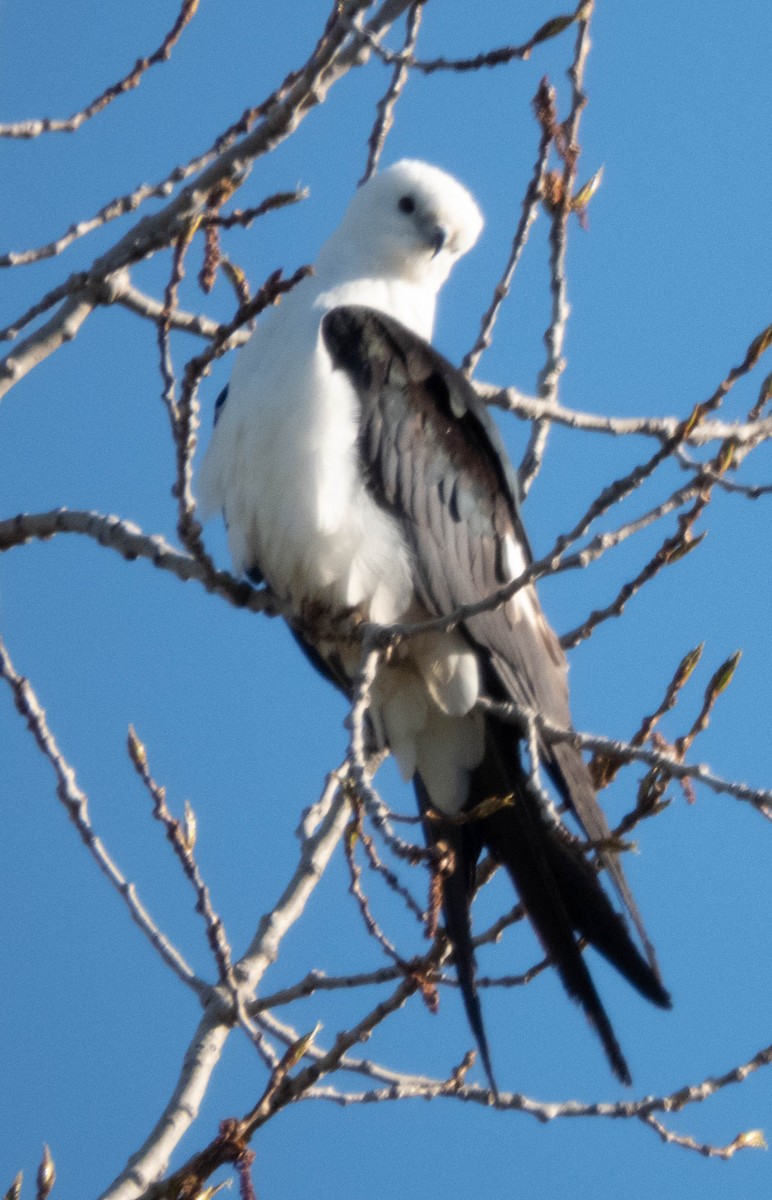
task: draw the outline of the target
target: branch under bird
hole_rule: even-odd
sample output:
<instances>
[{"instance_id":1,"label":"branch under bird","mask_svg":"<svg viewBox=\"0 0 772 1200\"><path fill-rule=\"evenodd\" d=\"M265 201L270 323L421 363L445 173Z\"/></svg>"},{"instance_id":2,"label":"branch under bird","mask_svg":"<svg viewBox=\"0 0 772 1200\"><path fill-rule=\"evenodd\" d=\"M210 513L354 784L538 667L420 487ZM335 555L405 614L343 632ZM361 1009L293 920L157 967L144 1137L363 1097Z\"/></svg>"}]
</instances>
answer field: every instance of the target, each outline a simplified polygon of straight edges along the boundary
<instances>
[{"instance_id":1,"label":"branch under bird","mask_svg":"<svg viewBox=\"0 0 772 1200\"><path fill-rule=\"evenodd\" d=\"M203 510L224 512L235 570L268 582L303 626L303 645L318 668L348 695L361 663L358 646L311 633L308 613L342 616L353 611L370 623L421 622L483 599L522 574L532 560L517 501L517 482L494 424L465 376L430 346L437 295L456 261L474 245L484 224L476 204L462 184L432 165L405 159L372 178L354 196L340 226L322 248L312 277L305 279L267 316L239 355L199 478ZM608 896L579 838L562 821L522 760L523 733L477 703L481 696L538 711L557 726L570 727L566 660L532 586L525 586L499 607L465 620L450 632L428 632L406 639L382 664L373 687L370 717L377 742L392 752L405 779L413 781L428 843L451 849L441 880L444 916L466 1011L490 1084L496 1088L475 979L471 916L476 864L484 849L505 868L566 990L596 1029L615 1075L629 1084L630 1073L581 949L580 938L590 943L647 999L666 1009L671 1003L617 856L586 765L575 746L537 738L538 758L586 838L605 847L596 854L637 931L639 946ZM480 805L495 796L508 802Z\"/></svg>"}]
</instances>

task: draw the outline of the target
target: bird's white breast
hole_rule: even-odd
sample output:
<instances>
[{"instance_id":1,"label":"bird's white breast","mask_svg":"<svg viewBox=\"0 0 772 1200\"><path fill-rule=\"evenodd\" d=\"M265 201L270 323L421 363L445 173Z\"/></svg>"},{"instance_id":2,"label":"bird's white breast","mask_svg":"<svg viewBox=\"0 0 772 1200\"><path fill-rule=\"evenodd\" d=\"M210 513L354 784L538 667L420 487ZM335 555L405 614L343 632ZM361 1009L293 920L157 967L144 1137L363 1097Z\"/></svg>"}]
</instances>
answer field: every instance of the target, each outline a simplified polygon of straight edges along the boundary
<instances>
[{"instance_id":1,"label":"bird's white breast","mask_svg":"<svg viewBox=\"0 0 772 1200\"><path fill-rule=\"evenodd\" d=\"M299 608L310 602L334 610L359 607L368 618L385 624L400 618L412 597L407 552L395 522L374 503L362 483L357 460L358 404L352 387L343 372L333 370L319 331L322 310L306 307L297 311L290 306L280 321L266 323L243 350L235 366L227 400L202 470L200 485L204 505L224 510L234 565L241 572L257 566L272 588Z\"/></svg>"}]
</instances>

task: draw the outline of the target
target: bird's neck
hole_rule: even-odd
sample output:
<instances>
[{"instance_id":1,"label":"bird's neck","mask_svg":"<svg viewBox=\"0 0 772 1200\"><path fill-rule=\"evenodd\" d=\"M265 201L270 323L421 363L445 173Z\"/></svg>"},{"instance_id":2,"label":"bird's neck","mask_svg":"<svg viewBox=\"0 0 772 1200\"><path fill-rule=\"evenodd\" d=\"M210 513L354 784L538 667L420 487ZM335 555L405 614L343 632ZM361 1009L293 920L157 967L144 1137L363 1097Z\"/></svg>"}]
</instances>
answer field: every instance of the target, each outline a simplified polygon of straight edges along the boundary
<instances>
[{"instance_id":1,"label":"bird's neck","mask_svg":"<svg viewBox=\"0 0 772 1200\"><path fill-rule=\"evenodd\" d=\"M372 277L357 275L342 279L339 272L335 280L318 279L319 286L314 307L325 311L341 305L361 305L382 312L398 321L426 340L431 340L435 318L436 294L433 289L396 277Z\"/></svg>"},{"instance_id":2,"label":"bird's neck","mask_svg":"<svg viewBox=\"0 0 772 1200\"><path fill-rule=\"evenodd\" d=\"M381 263L369 262L361 250L333 238L323 248L316 265L313 285L316 296L313 308L326 310L341 305L361 305L383 312L397 320L425 339L430 341L433 331L437 294L441 280L435 280L431 273L425 271L410 277L396 268L392 269Z\"/></svg>"}]
</instances>

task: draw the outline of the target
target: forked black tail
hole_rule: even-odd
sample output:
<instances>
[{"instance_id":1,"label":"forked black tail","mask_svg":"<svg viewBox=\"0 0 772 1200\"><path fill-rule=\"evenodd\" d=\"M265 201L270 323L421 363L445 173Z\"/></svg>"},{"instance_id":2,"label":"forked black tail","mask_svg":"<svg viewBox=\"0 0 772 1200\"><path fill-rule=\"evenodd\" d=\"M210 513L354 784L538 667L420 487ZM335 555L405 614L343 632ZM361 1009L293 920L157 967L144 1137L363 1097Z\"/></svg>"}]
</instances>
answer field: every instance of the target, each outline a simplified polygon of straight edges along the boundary
<instances>
[{"instance_id":1,"label":"forked black tail","mask_svg":"<svg viewBox=\"0 0 772 1200\"><path fill-rule=\"evenodd\" d=\"M520 764L512 728L489 721L485 761L473 776L467 814L484 800L507 797L504 803L476 819L460 823L444 821L436 814L424 823L430 842L445 841L453 852L452 868L443 876L443 905L447 932L453 947L459 983L467 1014L492 1090L496 1088L475 980L475 964L470 915L477 861L483 847L506 868L545 951L551 959L569 995L579 1003L598 1034L614 1074L625 1084L631 1084L630 1072L576 937L585 938L645 997L663 1009L672 1005L653 961L647 961L636 946L621 915L614 909L602 886L597 872L579 843L549 810L529 781ZM613 874L616 886L627 890L618 862L614 859ZM421 781L415 780L422 811L430 805Z\"/></svg>"}]
</instances>

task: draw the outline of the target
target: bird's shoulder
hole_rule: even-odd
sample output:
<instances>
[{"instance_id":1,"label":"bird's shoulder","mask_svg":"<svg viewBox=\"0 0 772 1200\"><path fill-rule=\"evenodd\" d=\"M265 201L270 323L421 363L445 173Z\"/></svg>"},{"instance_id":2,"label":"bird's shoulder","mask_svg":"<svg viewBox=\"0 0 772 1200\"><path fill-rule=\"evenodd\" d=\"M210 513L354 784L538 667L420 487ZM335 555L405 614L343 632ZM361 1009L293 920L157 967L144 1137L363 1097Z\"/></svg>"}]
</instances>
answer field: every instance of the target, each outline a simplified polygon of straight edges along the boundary
<instances>
[{"instance_id":1,"label":"bird's shoulder","mask_svg":"<svg viewBox=\"0 0 772 1200\"><path fill-rule=\"evenodd\" d=\"M334 307L322 318L321 333L334 367L345 371L356 392L362 412L361 423L369 446L368 459L396 455L416 469L433 470L426 457L432 457L434 474L441 466L452 477L455 494L471 491L487 510L495 499L497 508L505 508L521 542L525 543L519 512L517 479L497 428L480 397L464 374L417 333L384 313L357 304Z\"/></svg>"}]
</instances>

